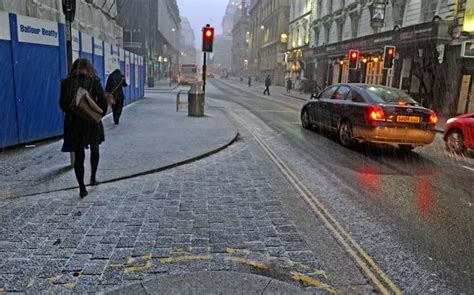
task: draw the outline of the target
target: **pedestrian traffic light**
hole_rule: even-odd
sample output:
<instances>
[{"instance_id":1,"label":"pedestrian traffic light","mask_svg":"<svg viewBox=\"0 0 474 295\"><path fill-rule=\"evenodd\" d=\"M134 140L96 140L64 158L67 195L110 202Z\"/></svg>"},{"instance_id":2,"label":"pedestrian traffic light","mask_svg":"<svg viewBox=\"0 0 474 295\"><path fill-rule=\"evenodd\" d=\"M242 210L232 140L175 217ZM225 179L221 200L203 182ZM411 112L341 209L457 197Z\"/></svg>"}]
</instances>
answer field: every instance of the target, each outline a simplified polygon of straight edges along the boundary
<instances>
[{"instance_id":1,"label":"pedestrian traffic light","mask_svg":"<svg viewBox=\"0 0 474 295\"><path fill-rule=\"evenodd\" d=\"M395 58L396 48L395 46L385 46L384 49L384 66L383 64L384 69L388 69L392 68L394 59Z\"/></svg>"},{"instance_id":2,"label":"pedestrian traffic light","mask_svg":"<svg viewBox=\"0 0 474 295\"><path fill-rule=\"evenodd\" d=\"M359 50L350 50L349 53L349 69L357 69L358 65L359 55Z\"/></svg>"},{"instance_id":3,"label":"pedestrian traffic light","mask_svg":"<svg viewBox=\"0 0 474 295\"><path fill-rule=\"evenodd\" d=\"M203 28L203 32L202 51L205 52L212 52L213 50L214 29L215 28L211 27L209 26L211 25L207 25Z\"/></svg>"}]
</instances>

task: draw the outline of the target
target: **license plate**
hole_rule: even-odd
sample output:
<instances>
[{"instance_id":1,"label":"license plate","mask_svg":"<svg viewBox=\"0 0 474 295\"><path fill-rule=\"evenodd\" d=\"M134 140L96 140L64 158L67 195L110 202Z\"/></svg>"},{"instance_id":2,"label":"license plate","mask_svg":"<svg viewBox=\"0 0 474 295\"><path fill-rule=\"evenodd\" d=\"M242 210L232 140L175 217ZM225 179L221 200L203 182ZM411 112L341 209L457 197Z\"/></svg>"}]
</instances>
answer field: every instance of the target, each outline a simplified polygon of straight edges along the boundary
<instances>
[{"instance_id":1,"label":"license plate","mask_svg":"<svg viewBox=\"0 0 474 295\"><path fill-rule=\"evenodd\" d=\"M410 123L419 123L421 122L421 118L417 116L397 116L397 122Z\"/></svg>"}]
</instances>

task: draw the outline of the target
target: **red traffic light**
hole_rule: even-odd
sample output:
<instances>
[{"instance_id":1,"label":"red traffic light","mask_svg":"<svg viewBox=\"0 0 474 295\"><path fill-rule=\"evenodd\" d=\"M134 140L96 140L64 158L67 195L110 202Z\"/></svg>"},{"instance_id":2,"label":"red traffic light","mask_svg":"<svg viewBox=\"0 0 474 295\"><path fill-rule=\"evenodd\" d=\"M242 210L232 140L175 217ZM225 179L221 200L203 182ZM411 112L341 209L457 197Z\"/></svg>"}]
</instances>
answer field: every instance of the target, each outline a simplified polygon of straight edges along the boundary
<instances>
[{"instance_id":1,"label":"red traffic light","mask_svg":"<svg viewBox=\"0 0 474 295\"><path fill-rule=\"evenodd\" d=\"M358 66L359 52L358 50L350 50L349 53L349 69L357 69Z\"/></svg>"},{"instance_id":2,"label":"red traffic light","mask_svg":"<svg viewBox=\"0 0 474 295\"><path fill-rule=\"evenodd\" d=\"M384 57L383 55L384 63L384 69L388 69L393 67L396 51L396 47L394 46L385 46L384 49Z\"/></svg>"},{"instance_id":3,"label":"red traffic light","mask_svg":"<svg viewBox=\"0 0 474 295\"><path fill-rule=\"evenodd\" d=\"M210 29L205 29L205 36L209 38L212 37L213 33L214 32Z\"/></svg>"},{"instance_id":4,"label":"red traffic light","mask_svg":"<svg viewBox=\"0 0 474 295\"><path fill-rule=\"evenodd\" d=\"M213 42L214 32L214 28L209 25L207 25L203 28L202 33L203 31L202 40L202 51L205 52L212 52L213 50Z\"/></svg>"}]
</instances>

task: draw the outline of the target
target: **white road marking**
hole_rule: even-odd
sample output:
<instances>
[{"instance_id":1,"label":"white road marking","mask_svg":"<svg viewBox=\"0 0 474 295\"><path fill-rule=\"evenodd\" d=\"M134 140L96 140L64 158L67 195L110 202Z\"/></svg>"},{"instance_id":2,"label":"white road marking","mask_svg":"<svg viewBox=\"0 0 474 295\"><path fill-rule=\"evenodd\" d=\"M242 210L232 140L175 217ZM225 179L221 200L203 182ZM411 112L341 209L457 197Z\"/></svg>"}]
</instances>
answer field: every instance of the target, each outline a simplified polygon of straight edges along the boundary
<instances>
[{"instance_id":1,"label":"white road marking","mask_svg":"<svg viewBox=\"0 0 474 295\"><path fill-rule=\"evenodd\" d=\"M464 166L460 166L462 167L469 170L474 171L474 168L473 168L466 166L462 165Z\"/></svg>"}]
</instances>

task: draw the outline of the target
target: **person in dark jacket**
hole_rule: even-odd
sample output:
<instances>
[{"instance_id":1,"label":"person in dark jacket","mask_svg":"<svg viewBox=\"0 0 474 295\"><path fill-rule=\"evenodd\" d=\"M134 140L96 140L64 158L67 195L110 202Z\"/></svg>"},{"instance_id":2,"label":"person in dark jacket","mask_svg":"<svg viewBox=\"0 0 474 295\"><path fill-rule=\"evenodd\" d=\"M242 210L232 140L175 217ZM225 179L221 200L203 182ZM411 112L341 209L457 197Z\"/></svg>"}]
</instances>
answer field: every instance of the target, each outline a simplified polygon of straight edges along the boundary
<instances>
[{"instance_id":1,"label":"person in dark jacket","mask_svg":"<svg viewBox=\"0 0 474 295\"><path fill-rule=\"evenodd\" d=\"M289 77L286 82L286 87L287 93L290 93L292 88L292 81Z\"/></svg>"},{"instance_id":2,"label":"person in dark jacket","mask_svg":"<svg viewBox=\"0 0 474 295\"><path fill-rule=\"evenodd\" d=\"M62 148L62 152L73 152L75 156L74 167L76 178L79 184L81 199L88 194L84 181L84 171L85 149L91 148L91 185L96 185L96 174L99 161L99 145L105 140L104 129L102 122L98 123L86 120L76 114L69 111L69 106L79 87L85 88L103 111L104 116L107 111L107 104L104 91L100 81L91 63L86 59L79 58L73 64L71 70L67 77L61 81L60 103L60 107L65 114L64 129L64 142Z\"/></svg>"},{"instance_id":3,"label":"person in dark jacket","mask_svg":"<svg viewBox=\"0 0 474 295\"><path fill-rule=\"evenodd\" d=\"M271 82L270 75L268 75L265 80L265 89L263 93L264 95L267 94L270 96L270 92L269 87L271 86Z\"/></svg>"},{"instance_id":4,"label":"person in dark jacket","mask_svg":"<svg viewBox=\"0 0 474 295\"><path fill-rule=\"evenodd\" d=\"M251 76L248 76L248 86L251 87L252 80Z\"/></svg>"},{"instance_id":5,"label":"person in dark jacket","mask_svg":"<svg viewBox=\"0 0 474 295\"><path fill-rule=\"evenodd\" d=\"M124 103L124 98L123 87L127 87L128 85L126 81L124 76L119 69L114 70L109 76L107 80L105 91L113 95L114 99L114 103L112 106L114 124L118 126Z\"/></svg>"}]
</instances>

